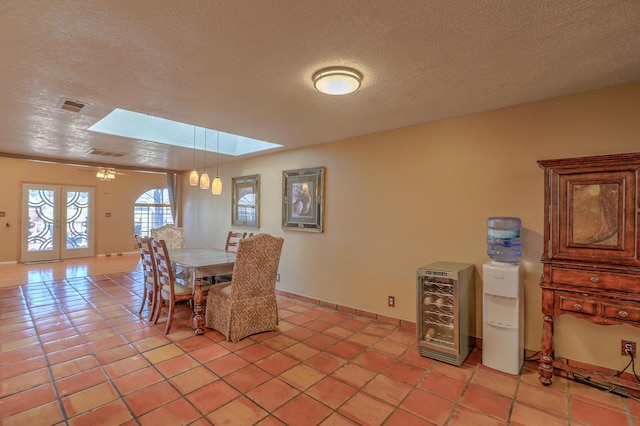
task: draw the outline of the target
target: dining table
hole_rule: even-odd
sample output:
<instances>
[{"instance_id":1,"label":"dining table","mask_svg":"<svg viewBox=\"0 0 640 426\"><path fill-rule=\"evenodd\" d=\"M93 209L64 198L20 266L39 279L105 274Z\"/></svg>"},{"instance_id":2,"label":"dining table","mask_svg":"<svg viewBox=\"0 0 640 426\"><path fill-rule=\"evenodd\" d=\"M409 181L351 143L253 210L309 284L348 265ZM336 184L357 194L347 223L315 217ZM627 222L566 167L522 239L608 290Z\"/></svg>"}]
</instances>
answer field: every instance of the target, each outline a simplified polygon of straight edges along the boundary
<instances>
[{"instance_id":1,"label":"dining table","mask_svg":"<svg viewBox=\"0 0 640 426\"><path fill-rule=\"evenodd\" d=\"M174 269L181 275L185 277L185 284L191 286L194 290L194 304L191 324L195 331L196 336L204 334L205 316L204 318L202 304L203 300L202 285L202 279L219 275L232 273L236 257L236 253L214 248L183 248L169 250L169 256Z\"/></svg>"}]
</instances>

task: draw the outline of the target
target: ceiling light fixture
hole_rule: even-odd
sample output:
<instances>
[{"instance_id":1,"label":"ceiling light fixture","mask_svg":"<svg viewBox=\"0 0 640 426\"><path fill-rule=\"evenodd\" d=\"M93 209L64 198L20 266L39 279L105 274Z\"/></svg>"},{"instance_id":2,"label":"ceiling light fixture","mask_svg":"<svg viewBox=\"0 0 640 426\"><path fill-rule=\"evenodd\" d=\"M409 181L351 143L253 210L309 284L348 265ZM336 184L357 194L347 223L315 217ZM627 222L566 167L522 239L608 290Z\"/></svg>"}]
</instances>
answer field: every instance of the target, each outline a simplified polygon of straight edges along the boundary
<instances>
[{"instance_id":1,"label":"ceiling light fixture","mask_svg":"<svg viewBox=\"0 0 640 426\"><path fill-rule=\"evenodd\" d=\"M209 189L210 183L209 177L207 172L206 169L206 154L207 150L206 145L207 138L206 134L206 130L205 128L204 157L204 170L201 176L200 177L200 189Z\"/></svg>"},{"instance_id":2,"label":"ceiling light fixture","mask_svg":"<svg viewBox=\"0 0 640 426\"><path fill-rule=\"evenodd\" d=\"M199 176L195 166L195 160L196 146L195 148L196 140L196 127L194 126L193 130L194 134L193 141L193 168L191 172L190 171L189 180L190 186L198 186L199 180Z\"/></svg>"},{"instance_id":3,"label":"ceiling light fixture","mask_svg":"<svg viewBox=\"0 0 640 426\"><path fill-rule=\"evenodd\" d=\"M218 167L219 145L219 137L220 133L218 130L217 134L216 157L216 176L213 181L212 184L212 191L213 195L220 195L222 192L222 183L220 177L219 179L218 171Z\"/></svg>"},{"instance_id":4,"label":"ceiling light fixture","mask_svg":"<svg viewBox=\"0 0 640 426\"><path fill-rule=\"evenodd\" d=\"M312 79L317 90L323 93L331 95L343 95L352 93L359 88L363 77L361 73L354 69L343 67L331 67L322 69L313 74Z\"/></svg>"},{"instance_id":5,"label":"ceiling light fixture","mask_svg":"<svg viewBox=\"0 0 640 426\"><path fill-rule=\"evenodd\" d=\"M96 176L99 180L108 182L114 180L116 175L116 173L114 169L100 167L97 172Z\"/></svg>"}]
</instances>

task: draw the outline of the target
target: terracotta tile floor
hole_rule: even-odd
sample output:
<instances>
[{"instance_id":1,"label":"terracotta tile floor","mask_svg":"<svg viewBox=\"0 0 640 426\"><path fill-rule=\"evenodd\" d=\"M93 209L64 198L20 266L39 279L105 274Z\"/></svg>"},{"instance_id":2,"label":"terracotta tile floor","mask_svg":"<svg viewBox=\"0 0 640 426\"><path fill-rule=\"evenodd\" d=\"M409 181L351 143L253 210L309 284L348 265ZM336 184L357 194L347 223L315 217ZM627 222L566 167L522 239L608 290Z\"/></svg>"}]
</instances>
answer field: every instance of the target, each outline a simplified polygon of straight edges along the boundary
<instances>
[{"instance_id":1,"label":"terracotta tile floor","mask_svg":"<svg viewBox=\"0 0 640 426\"><path fill-rule=\"evenodd\" d=\"M187 322L190 313L187 305L180 305L171 333L163 336L164 323L153 326L137 315L141 275L135 272L62 279L0 288L0 425L40 424L85 424L312 425L633 425L640 425L640 402L611 395L557 376L550 388L538 384L535 362L527 362L520 377L500 373L481 366L481 353L476 349L460 368L419 356L412 331L291 299L279 298L280 331L251 336L235 344L225 341L219 333L209 329L204 336L194 336Z\"/></svg>"}]
</instances>

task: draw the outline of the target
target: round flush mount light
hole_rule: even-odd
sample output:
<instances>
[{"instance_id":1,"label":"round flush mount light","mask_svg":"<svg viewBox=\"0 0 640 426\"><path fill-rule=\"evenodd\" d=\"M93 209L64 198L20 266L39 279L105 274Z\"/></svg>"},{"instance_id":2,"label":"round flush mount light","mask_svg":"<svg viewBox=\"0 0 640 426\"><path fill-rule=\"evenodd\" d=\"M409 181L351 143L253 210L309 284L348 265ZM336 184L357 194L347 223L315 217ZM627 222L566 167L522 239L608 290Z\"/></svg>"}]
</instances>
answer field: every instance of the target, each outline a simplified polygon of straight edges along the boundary
<instances>
[{"instance_id":1,"label":"round flush mount light","mask_svg":"<svg viewBox=\"0 0 640 426\"><path fill-rule=\"evenodd\" d=\"M312 77L315 88L320 92L331 95L343 95L352 93L360 87L363 75L356 70L344 67L331 67L318 70Z\"/></svg>"}]
</instances>

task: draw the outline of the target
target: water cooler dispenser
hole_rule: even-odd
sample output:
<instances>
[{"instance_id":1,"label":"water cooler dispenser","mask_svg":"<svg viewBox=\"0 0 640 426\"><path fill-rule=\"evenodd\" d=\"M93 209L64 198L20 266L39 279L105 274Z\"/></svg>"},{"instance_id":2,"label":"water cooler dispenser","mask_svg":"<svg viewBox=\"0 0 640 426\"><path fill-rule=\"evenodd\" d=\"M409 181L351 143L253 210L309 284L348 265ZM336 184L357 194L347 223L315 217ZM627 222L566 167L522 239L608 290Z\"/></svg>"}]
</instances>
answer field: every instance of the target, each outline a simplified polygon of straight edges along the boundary
<instances>
[{"instance_id":1,"label":"water cooler dispenser","mask_svg":"<svg viewBox=\"0 0 640 426\"><path fill-rule=\"evenodd\" d=\"M517 262L521 255L520 242L520 219L512 217L493 217L488 219L488 255L493 259L483 265L483 327L482 360L483 365L503 372L518 375L522 366L524 351L524 335L523 331L524 319L524 301L521 274L521 265Z\"/></svg>"},{"instance_id":2,"label":"water cooler dispenser","mask_svg":"<svg viewBox=\"0 0 640 426\"><path fill-rule=\"evenodd\" d=\"M504 372L517 375L520 371L523 362L524 342L523 326L524 314L521 273L521 266L517 263L507 263L491 261L483 264L483 333L482 364L488 367Z\"/></svg>"}]
</instances>

